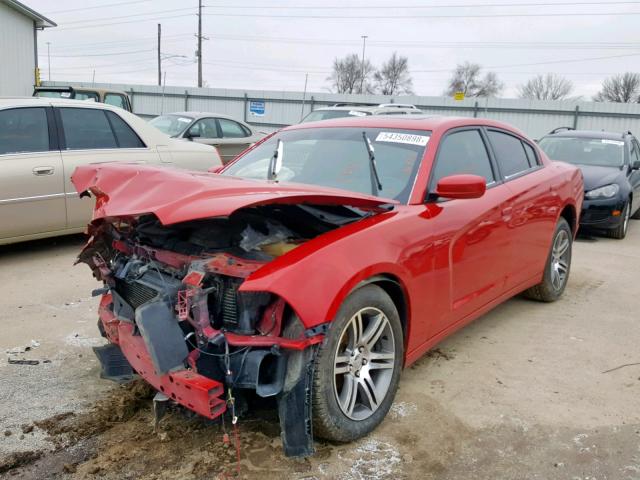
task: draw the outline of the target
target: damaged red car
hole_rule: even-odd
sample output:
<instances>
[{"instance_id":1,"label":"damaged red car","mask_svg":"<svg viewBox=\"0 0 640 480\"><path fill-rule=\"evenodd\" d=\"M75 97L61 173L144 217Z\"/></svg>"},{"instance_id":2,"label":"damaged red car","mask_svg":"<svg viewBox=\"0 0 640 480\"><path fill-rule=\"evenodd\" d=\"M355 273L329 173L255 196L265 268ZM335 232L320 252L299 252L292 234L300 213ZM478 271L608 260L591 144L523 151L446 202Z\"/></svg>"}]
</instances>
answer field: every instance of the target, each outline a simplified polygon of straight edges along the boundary
<instances>
[{"instance_id":1,"label":"damaged red car","mask_svg":"<svg viewBox=\"0 0 640 480\"><path fill-rule=\"evenodd\" d=\"M313 453L313 435L338 442L352 441L372 431L383 420L392 403L402 371L442 339L505 300L521 292L539 301L554 301L563 294L569 275L572 247L583 196L582 176L574 166L550 162L536 144L512 127L491 120L411 116L337 119L285 128L252 147L218 173L195 173L134 164L97 164L79 167L72 176L78 192L96 197L94 216L89 228L90 240L79 257L105 285L93 293L100 295L99 328L110 343L96 349L106 378L125 379L137 373L167 398L211 420L228 413L236 420L258 402L272 401L279 414L285 454L301 456Z\"/></svg>"}]
</instances>

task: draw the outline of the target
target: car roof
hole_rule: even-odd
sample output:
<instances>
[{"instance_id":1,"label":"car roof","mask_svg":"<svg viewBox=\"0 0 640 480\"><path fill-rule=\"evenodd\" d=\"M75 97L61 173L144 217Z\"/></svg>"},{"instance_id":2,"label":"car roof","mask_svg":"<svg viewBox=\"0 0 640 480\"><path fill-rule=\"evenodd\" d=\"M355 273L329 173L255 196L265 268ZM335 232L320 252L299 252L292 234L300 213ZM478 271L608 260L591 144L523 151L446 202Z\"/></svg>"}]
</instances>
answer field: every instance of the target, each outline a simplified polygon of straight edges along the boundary
<instances>
[{"instance_id":1,"label":"car roof","mask_svg":"<svg viewBox=\"0 0 640 480\"><path fill-rule=\"evenodd\" d=\"M241 123L245 123L229 115L211 112L181 111L183 112L172 112L164 114L165 115L187 116L195 119L195 120L203 118L213 117L222 118L233 120Z\"/></svg>"},{"instance_id":2,"label":"car roof","mask_svg":"<svg viewBox=\"0 0 640 480\"><path fill-rule=\"evenodd\" d=\"M107 89L103 88L85 87L57 86L41 86L33 88L36 91L59 91L63 92L73 90L77 92L84 92L88 91L97 93L103 96L106 94L119 94L123 95L128 96L127 92L121 90Z\"/></svg>"},{"instance_id":3,"label":"car roof","mask_svg":"<svg viewBox=\"0 0 640 480\"><path fill-rule=\"evenodd\" d=\"M630 132L613 132L590 130L574 130L570 129L568 130L564 130L554 133L547 134L543 137L557 137L580 138L608 139L609 140L624 140L626 136L630 135Z\"/></svg>"},{"instance_id":4,"label":"car roof","mask_svg":"<svg viewBox=\"0 0 640 480\"><path fill-rule=\"evenodd\" d=\"M86 107L122 110L117 107L110 105L90 100L63 99L46 97L0 97L0 108L39 106L59 106Z\"/></svg>"},{"instance_id":5,"label":"car roof","mask_svg":"<svg viewBox=\"0 0 640 480\"><path fill-rule=\"evenodd\" d=\"M359 117L355 116L345 117L298 124L287 127L282 130L292 130L312 128L350 127L381 128L390 128L412 130L422 130L426 131L445 130L458 127L469 126L486 126L499 128L511 131L527 138L525 134L513 126L500 122L488 119L468 117L462 117L427 115L417 115L388 115Z\"/></svg>"},{"instance_id":6,"label":"car roof","mask_svg":"<svg viewBox=\"0 0 640 480\"><path fill-rule=\"evenodd\" d=\"M335 106L330 106L317 108L312 111L348 111L369 112L373 114L384 112L406 112L408 111L417 112L421 111L414 106L404 105L386 106L388 105L339 105Z\"/></svg>"}]
</instances>

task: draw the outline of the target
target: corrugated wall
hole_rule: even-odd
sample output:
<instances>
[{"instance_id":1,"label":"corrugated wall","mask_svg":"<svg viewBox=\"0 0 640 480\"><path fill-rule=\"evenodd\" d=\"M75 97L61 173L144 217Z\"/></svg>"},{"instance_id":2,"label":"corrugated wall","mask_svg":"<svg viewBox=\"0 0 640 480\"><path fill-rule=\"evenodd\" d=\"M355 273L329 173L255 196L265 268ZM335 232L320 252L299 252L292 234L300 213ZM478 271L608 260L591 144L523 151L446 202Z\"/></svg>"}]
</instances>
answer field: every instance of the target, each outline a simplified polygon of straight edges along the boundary
<instances>
[{"instance_id":1,"label":"corrugated wall","mask_svg":"<svg viewBox=\"0 0 640 480\"><path fill-rule=\"evenodd\" d=\"M428 114L464 116L495 119L514 125L532 137L537 138L559 126L565 126L589 129L616 131L630 130L640 134L640 105L608 103L565 101L542 101L511 99L466 99L458 102L450 98L415 96L391 97L376 95L351 95L324 93L307 93L303 109L302 103L303 93L270 91L149 86L144 85L94 84L98 87L111 88L127 91L132 97L135 113L144 116L154 116L165 113L189 110L224 113L252 124L264 131L270 131L283 126L296 123L313 109L342 102L368 104L393 103L408 103L416 105ZM251 113L250 102L256 100L264 102L264 115L256 116ZM51 82L52 85L89 85L80 83Z\"/></svg>"},{"instance_id":2,"label":"corrugated wall","mask_svg":"<svg viewBox=\"0 0 640 480\"><path fill-rule=\"evenodd\" d=\"M30 96L33 91L35 65L34 48L34 25L32 20L0 2L0 96Z\"/></svg>"}]
</instances>

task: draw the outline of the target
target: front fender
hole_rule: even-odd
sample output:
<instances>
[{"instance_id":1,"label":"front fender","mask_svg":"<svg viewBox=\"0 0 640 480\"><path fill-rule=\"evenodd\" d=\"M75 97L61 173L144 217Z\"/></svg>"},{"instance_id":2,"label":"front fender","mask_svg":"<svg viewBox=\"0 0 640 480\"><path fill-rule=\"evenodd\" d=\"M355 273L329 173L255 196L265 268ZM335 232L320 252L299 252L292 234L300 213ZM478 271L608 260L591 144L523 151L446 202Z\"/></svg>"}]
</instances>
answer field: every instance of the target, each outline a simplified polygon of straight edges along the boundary
<instances>
[{"instance_id":1,"label":"front fender","mask_svg":"<svg viewBox=\"0 0 640 480\"><path fill-rule=\"evenodd\" d=\"M410 274L401 262L402 247L387 239L395 237L389 233L397 212L387 212L360 221L325 234L302 245L287 254L282 256L250 275L240 287L240 291L266 291L280 296L293 308L307 329L333 320L338 309L350 292L362 282L371 277L381 275L391 275L403 283Z\"/></svg>"}]
</instances>

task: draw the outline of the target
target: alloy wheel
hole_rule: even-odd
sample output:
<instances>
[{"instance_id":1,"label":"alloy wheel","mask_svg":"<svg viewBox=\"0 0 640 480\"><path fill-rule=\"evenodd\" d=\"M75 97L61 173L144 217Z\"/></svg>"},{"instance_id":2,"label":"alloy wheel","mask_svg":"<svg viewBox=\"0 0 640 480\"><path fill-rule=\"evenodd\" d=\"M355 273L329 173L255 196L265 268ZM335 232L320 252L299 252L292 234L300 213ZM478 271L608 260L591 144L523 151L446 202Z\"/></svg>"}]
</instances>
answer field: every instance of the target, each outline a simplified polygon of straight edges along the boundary
<instances>
[{"instance_id":1,"label":"alloy wheel","mask_svg":"<svg viewBox=\"0 0 640 480\"><path fill-rule=\"evenodd\" d=\"M380 309L367 307L360 310L348 321L343 330L335 354L333 375L334 383L334 391L338 405L343 413L352 420L363 420L371 416L378 409L385 398L392 381L396 352L392 328L389 319Z\"/></svg>"},{"instance_id":2,"label":"alloy wheel","mask_svg":"<svg viewBox=\"0 0 640 480\"><path fill-rule=\"evenodd\" d=\"M552 251L552 260L550 265L551 271L551 282L555 291L560 291L566 281L569 268L570 243L571 241L569 235L566 230L559 230L554 240Z\"/></svg>"}]
</instances>

